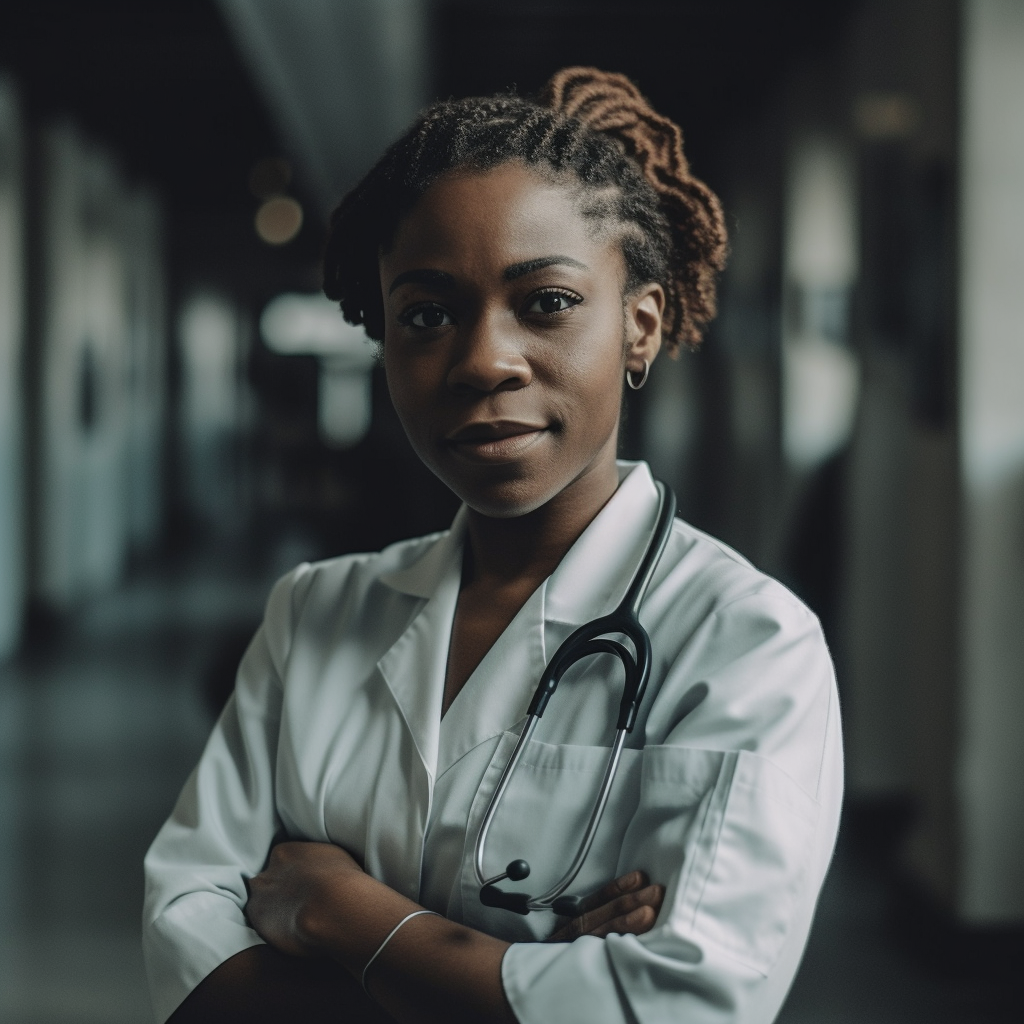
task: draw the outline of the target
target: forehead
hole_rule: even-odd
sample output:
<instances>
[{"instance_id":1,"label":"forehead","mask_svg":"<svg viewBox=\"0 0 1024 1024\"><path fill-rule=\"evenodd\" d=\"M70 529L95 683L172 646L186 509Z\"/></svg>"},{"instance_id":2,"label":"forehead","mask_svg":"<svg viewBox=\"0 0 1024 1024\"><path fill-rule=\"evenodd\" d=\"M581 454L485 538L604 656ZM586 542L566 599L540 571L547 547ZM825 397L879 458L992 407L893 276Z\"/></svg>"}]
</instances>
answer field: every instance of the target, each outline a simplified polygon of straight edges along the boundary
<instances>
[{"instance_id":1,"label":"forehead","mask_svg":"<svg viewBox=\"0 0 1024 1024\"><path fill-rule=\"evenodd\" d=\"M413 263L418 265L443 259L496 260L509 264L553 253L562 253L583 259L618 262L618 248L607 232L596 229L597 222L585 213L579 182L564 181L519 162L511 162L483 171L462 170L444 175L427 190L406 218L400 224L390 251L382 256L382 266Z\"/></svg>"}]
</instances>

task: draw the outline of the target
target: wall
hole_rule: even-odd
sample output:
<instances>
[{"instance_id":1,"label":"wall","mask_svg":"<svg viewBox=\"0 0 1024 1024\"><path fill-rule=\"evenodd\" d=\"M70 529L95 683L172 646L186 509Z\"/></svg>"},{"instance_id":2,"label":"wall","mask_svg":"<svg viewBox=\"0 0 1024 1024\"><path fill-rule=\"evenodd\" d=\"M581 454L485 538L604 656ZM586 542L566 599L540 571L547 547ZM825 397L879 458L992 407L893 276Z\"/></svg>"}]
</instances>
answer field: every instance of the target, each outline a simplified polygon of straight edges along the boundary
<instances>
[{"instance_id":1,"label":"wall","mask_svg":"<svg viewBox=\"0 0 1024 1024\"><path fill-rule=\"evenodd\" d=\"M797 588L821 614L837 660L846 745L848 798L865 808L907 811L899 861L922 895L965 926L1018 925L1024 920L1024 742L1024 291L1024 5L1010 0L878 0L857 7L841 37L791 71L787 92L735 136L724 196L734 243L718 338L726 355L728 447L723 535ZM798 364L816 318L813 293L848 291L849 356L859 367L859 395L851 439L828 475L824 432L808 421L801 442ZM841 536L841 556L829 566L828 531ZM813 594L814 581L839 581L833 608L827 588ZM838 427L840 401L827 403Z\"/></svg>"},{"instance_id":2,"label":"wall","mask_svg":"<svg viewBox=\"0 0 1024 1024\"><path fill-rule=\"evenodd\" d=\"M130 189L110 156L65 123L47 128L40 135L36 276L38 315L34 379L36 413L33 424L37 482L34 492L33 589L36 597L53 610L67 609L87 595L113 587L123 575L131 549L148 550L158 541L161 524L162 447L164 438L166 375L164 272L159 209L152 195Z\"/></svg>"},{"instance_id":3,"label":"wall","mask_svg":"<svg viewBox=\"0 0 1024 1024\"><path fill-rule=\"evenodd\" d=\"M963 485L963 544L961 630L963 686L957 794L962 822L960 842L961 886L959 905L962 916L972 923L1024 922L1024 795L1024 512L1024 177L1024 5L1016 0L969 0L965 3L962 73L960 336L960 420Z\"/></svg>"},{"instance_id":4,"label":"wall","mask_svg":"<svg viewBox=\"0 0 1024 1024\"><path fill-rule=\"evenodd\" d=\"M11 654L17 646L21 626L25 569L24 565L22 423L22 409L23 257L22 128L17 97L12 84L0 76L0 660Z\"/></svg>"},{"instance_id":5,"label":"wall","mask_svg":"<svg viewBox=\"0 0 1024 1024\"><path fill-rule=\"evenodd\" d=\"M164 228L162 211L157 196L149 190L139 189L127 198L124 205L124 233L126 253L129 350L128 514L130 547L137 552L149 552L159 542L163 525L164 473L163 457L167 408L167 303L163 251Z\"/></svg>"}]
</instances>

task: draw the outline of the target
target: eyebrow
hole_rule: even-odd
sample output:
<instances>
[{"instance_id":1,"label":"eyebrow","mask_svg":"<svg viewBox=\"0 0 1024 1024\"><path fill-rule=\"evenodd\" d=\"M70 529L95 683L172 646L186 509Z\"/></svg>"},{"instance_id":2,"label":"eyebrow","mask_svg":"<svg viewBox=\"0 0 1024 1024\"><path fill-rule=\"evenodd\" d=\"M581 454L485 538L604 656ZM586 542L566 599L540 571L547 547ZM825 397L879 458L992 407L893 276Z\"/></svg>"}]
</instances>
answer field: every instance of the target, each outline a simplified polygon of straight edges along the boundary
<instances>
[{"instance_id":1,"label":"eyebrow","mask_svg":"<svg viewBox=\"0 0 1024 1024\"><path fill-rule=\"evenodd\" d=\"M455 286L454 276L443 271L428 269L415 269L398 274L389 288L389 295L402 285L408 283L416 283L442 290L450 290Z\"/></svg>"},{"instance_id":2,"label":"eyebrow","mask_svg":"<svg viewBox=\"0 0 1024 1024\"><path fill-rule=\"evenodd\" d=\"M562 265L586 271L590 268L585 264L571 257L564 255L552 255L512 264L505 269L502 276L505 281L512 281L526 275L551 266ZM452 275L442 271L431 269L414 269L398 274L389 287L389 295L404 284L410 283L421 284L440 290L451 290L455 285L455 280Z\"/></svg>"},{"instance_id":3,"label":"eyebrow","mask_svg":"<svg viewBox=\"0 0 1024 1024\"><path fill-rule=\"evenodd\" d=\"M563 255L553 255L525 261L511 265L503 271L503 280L511 281L541 269L556 265L562 265L584 270L590 270L587 265L571 257Z\"/></svg>"}]
</instances>

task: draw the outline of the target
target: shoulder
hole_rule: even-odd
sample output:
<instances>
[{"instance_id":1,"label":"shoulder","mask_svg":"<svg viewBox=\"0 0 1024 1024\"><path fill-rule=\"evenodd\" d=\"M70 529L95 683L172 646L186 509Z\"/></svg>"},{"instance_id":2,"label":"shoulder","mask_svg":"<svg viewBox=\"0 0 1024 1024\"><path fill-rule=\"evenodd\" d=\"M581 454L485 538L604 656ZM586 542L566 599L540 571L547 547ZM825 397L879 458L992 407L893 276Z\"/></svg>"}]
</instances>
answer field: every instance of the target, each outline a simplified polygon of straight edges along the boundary
<instances>
[{"instance_id":1,"label":"shoulder","mask_svg":"<svg viewBox=\"0 0 1024 1024\"><path fill-rule=\"evenodd\" d=\"M677 520L663 569L652 593L652 635L665 660L654 725L662 743L721 751L745 750L773 761L810 793L816 793L823 744L838 722L838 702L831 658L817 618L797 596L721 542Z\"/></svg>"},{"instance_id":2,"label":"shoulder","mask_svg":"<svg viewBox=\"0 0 1024 1024\"><path fill-rule=\"evenodd\" d=\"M327 620L333 623L386 613L392 605L406 605L419 600L406 589L389 586L388 582L416 566L448 536L448 530L396 543L379 552L349 554L315 562L300 564L280 578L272 589L266 605L264 626L272 646L285 654L297 629L319 629Z\"/></svg>"},{"instance_id":3,"label":"shoulder","mask_svg":"<svg viewBox=\"0 0 1024 1024\"><path fill-rule=\"evenodd\" d=\"M376 581L405 571L423 560L426 554L449 536L449 531L442 531L420 537L397 542L378 552L367 552L348 554L301 565L282 579L287 581L290 577L307 578L309 586L324 587L337 587L369 585Z\"/></svg>"},{"instance_id":4,"label":"shoulder","mask_svg":"<svg viewBox=\"0 0 1024 1024\"><path fill-rule=\"evenodd\" d=\"M785 586L757 568L727 544L677 518L659 569L655 577L653 591L665 605L685 605L689 613L686 618L698 617L702 620L714 615L723 615L735 604L738 612L752 606L772 608L781 619L804 625L817 623L816 618L803 602Z\"/></svg>"}]
</instances>

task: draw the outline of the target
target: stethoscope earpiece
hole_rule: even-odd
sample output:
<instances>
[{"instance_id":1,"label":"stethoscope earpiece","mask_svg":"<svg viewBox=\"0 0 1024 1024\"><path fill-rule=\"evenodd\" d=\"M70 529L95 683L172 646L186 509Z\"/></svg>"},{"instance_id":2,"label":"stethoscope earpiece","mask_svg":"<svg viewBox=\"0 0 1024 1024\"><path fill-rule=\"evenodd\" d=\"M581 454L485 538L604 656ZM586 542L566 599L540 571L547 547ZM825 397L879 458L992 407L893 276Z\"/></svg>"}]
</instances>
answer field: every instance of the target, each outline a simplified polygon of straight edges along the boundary
<instances>
[{"instance_id":1,"label":"stethoscope earpiece","mask_svg":"<svg viewBox=\"0 0 1024 1024\"><path fill-rule=\"evenodd\" d=\"M527 714L527 721L497 783L482 820L474 852L474 867L480 889L480 903L525 915L534 910L551 910L561 916L576 917L580 911L581 897L562 895L578 874L591 847L614 782L626 734L632 732L650 675L652 656L650 637L638 619L640 606L670 535L676 507L675 495L665 483L657 481L661 499L658 520L647 549L620 604L613 612L578 628L560 646L545 669ZM503 873L488 879L483 876L483 855L487 834L499 804L523 752L565 671L584 657L607 653L619 659L626 674L616 729L601 787L577 853L567 872L549 891L535 898L523 893L508 893L496 887L503 880L521 881L530 875L530 866L525 859L512 860ZM607 639L608 634L620 634L631 640L636 656L618 641Z\"/></svg>"}]
</instances>

